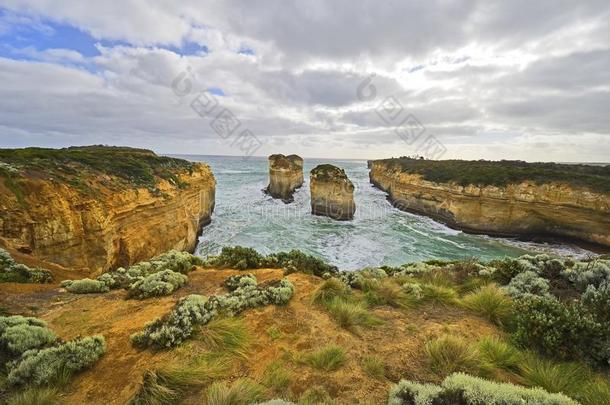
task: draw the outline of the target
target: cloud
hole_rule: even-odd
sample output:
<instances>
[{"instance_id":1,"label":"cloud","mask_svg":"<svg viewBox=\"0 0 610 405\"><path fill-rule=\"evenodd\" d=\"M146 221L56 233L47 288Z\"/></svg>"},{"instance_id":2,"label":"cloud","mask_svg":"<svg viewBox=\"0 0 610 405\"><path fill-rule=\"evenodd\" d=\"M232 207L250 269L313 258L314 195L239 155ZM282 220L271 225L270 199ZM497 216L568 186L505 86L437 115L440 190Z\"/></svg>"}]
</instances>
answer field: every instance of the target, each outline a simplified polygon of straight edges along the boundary
<instances>
[{"instance_id":1,"label":"cloud","mask_svg":"<svg viewBox=\"0 0 610 405\"><path fill-rule=\"evenodd\" d=\"M606 111L610 101L610 5L603 1L576 2L564 0L525 1L433 0L429 2L349 0L296 2L251 0L156 2L143 6L139 0L97 2L36 0L4 0L0 17L0 98L1 146L112 143L149 147L164 152L240 154L231 141L222 138L188 106L195 94L214 88L220 102L241 121L240 129L250 129L263 143L260 154L282 151L329 157L379 157L414 153L415 146L403 143L393 125L383 121L375 111L383 99L392 96L431 133L447 145L449 157L566 160L603 160L610 156L610 120ZM183 73L192 86L190 95L178 97L170 86ZM358 97L358 89L373 73L374 98Z\"/></svg>"}]
</instances>

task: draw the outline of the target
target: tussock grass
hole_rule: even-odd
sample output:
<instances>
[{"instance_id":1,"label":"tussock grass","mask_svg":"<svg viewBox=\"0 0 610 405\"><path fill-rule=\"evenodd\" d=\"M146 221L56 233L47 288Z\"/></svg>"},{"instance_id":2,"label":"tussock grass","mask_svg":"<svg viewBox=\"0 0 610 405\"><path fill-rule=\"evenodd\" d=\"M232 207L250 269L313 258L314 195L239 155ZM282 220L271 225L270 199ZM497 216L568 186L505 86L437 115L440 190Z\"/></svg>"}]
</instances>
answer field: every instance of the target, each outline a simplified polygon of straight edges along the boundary
<instances>
[{"instance_id":1,"label":"tussock grass","mask_svg":"<svg viewBox=\"0 0 610 405\"><path fill-rule=\"evenodd\" d=\"M185 365L177 363L172 363L166 366L156 370L150 370L145 373L140 389L136 395L130 400L129 405L157 405L178 402L187 391L193 387L202 386L216 379L226 376L229 368L227 364L220 360L211 360L199 364L191 365Z\"/></svg>"},{"instance_id":2,"label":"tussock grass","mask_svg":"<svg viewBox=\"0 0 610 405\"><path fill-rule=\"evenodd\" d=\"M390 280L382 280L377 286L370 289L365 293L365 297L368 304L372 306L390 306L396 308L412 308L417 304L413 297L405 293L400 287Z\"/></svg>"},{"instance_id":3,"label":"tussock grass","mask_svg":"<svg viewBox=\"0 0 610 405\"><path fill-rule=\"evenodd\" d=\"M58 391L52 388L30 388L15 395L8 400L8 405L60 405L61 403Z\"/></svg>"},{"instance_id":4,"label":"tussock grass","mask_svg":"<svg viewBox=\"0 0 610 405\"><path fill-rule=\"evenodd\" d=\"M362 367L365 373L369 376L376 379L381 380L385 379L386 375L386 366L382 359L375 356L367 356L362 361Z\"/></svg>"},{"instance_id":5,"label":"tussock grass","mask_svg":"<svg viewBox=\"0 0 610 405\"><path fill-rule=\"evenodd\" d=\"M313 296L313 300L314 304L324 306L338 298L346 301L352 299L351 288L337 278L330 278L323 283L316 291Z\"/></svg>"},{"instance_id":6,"label":"tussock grass","mask_svg":"<svg viewBox=\"0 0 610 405\"><path fill-rule=\"evenodd\" d=\"M344 365L346 361L346 355L344 350L340 347L330 345L311 353L304 355L302 361L306 364L317 369L327 371L335 371Z\"/></svg>"},{"instance_id":7,"label":"tussock grass","mask_svg":"<svg viewBox=\"0 0 610 405\"><path fill-rule=\"evenodd\" d=\"M461 300L461 304L466 308L487 319L498 326L509 325L513 312L513 301L497 286L492 284L481 288L474 292L467 295Z\"/></svg>"},{"instance_id":8,"label":"tussock grass","mask_svg":"<svg viewBox=\"0 0 610 405\"><path fill-rule=\"evenodd\" d=\"M458 302L458 294L454 288L448 287L431 284L422 284L423 301L427 301L436 304L445 306L452 305Z\"/></svg>"},{"instance_id":9,"label":"tussock grass","mask_svg":"<svg viewBox=\"0 0 610 405\"><path fill-rule=\"evenodd\" d=\"M305 391L300 397L298 401L298 405L341 405L341 403L331 397L324 387L320 386L314 386Z\"/></svg>"},{"instance_id":10,"label":"tussock grass","mask_svg":"<svg viewBox=\"0 0 610 405\"><path fill-rule=\"evenodd\" d=\"M522 379L523 385L534 387L534 386L541 387L550 392L555 393L563 393L569 396L576 397L581 393L583 387L591 378L591 372L586 366L576 363L558 363L543 358L533 353L528 353L520 367L519 373Z\"/></svg>"},{"instance_id":11,"label":"tussock grass","mask_svg":"<svg viewBox=\"0 0 610 405\"><path fill-rule=\"evenodd\" d=\"M375 326L380 325L382 321L369 312L361 303L342 300L342 299L335 298L335 299L326 305L326 309L330 316L342 327L354 333L358 334L361 328L371 328Z\"/></svg>"},{"instance_id":12,"label":"tussock grass","mask_svg":"<svg viewBox=\"0 0 610 405\"><path fill-rule=\"evenodd\" d=\"M477 350L466 342L463 338L447 335L428 342L424 348L429 357L432 370L439 375L446 376L455 372L464 372L477 375L484 367L483 362Z\"/></svg>"},{"instance_id":13,"label":"tussock grass","mask_svg":"<svg viewBox=\"0 0 610 405\"><path fill-rule=\"evenodd\" d=\"M483 360L493 366L493 367L507 371L516 371L523 359L522 353L516 348L510 344L504 341L494 337L485 337L478 342L478 350Z\"/></svg>"},{"instance_id":14,"label":"tussock grass","mask_svg":"<svg viewBox=\"0 0 610 405\"><path fill-rule=\"evenodd\" d=\"M210 385L207 389L204 396L204 405L247 405L263 399L264 388L251 379L245 378L240 378L231 383L216 382Z\"/></svg>"},{"instance_id":15,"label":"tussock grass","mask_svg":"<svg viewBox=\"0 0 610 405\"><path fill-rule=\"evenodd\" d=\"M272 362L265 370L261 383L271 391L276 394L282 394L286 393L290 385L293 376L292 372L284 367L282 363L278 362Z\"/></svg>"},{"instance_id":16,"label":"tussock grass","mask_svg":"<svg viewBox=\"0 0 610 405\"><path fill-rule=\"evenodd\" d=\"M245 357L251 340L244 322L241 318L232 317L230 318L223 318L211 321L207 326L203 327L198 335L198 339L206 345L211 350L236 356Z\"/></svg>"},{"instance_id":17,"label":"tussock grass","mask_svg":"<svg viewBox=\"0 0 610 405\"><path fill-rule=\"evenodd\" d=\"M421 282L439 287L451 288L455 286L455 283L451 273L444 269L437 269L421 274L420 279Z\"/></svg>"}]
</instances>

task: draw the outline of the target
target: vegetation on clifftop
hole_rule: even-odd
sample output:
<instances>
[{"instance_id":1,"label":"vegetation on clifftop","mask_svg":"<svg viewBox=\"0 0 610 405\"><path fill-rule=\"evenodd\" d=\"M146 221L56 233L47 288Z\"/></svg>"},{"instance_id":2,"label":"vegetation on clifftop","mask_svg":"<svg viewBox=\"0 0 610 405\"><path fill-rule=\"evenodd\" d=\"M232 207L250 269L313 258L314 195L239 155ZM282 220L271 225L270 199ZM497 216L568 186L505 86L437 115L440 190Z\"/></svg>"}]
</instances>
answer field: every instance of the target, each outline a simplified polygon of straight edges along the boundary
<instances>
[{"instance_id":1,"label":"vegetation on clifftop","mask_svg":"<svg viewBox=\"0 0 610 405\"><path fill-rule=\"evenodd\" d=\"M413 174L420 174L425 180L440 183L454 182L462 186L472 185L483 186L503 186L520 183L524 181L532 181L538 184L543 184L552 182L565 183L575 187L583 187L599 193L610 194L610 165L604 166L595 166L580 164L534 163L504 160L500 161L484 161L447 160L437 161L403 157L391 159L377 160L372 162L378 162L398 168L403 172Z\"/></svg>"},{"instance_id":2,"label":"vegetation on clifftop","mask_svg":"<svg viewBox=\"0 0 610 405\"><path fill-rule=\"evenodd\" d=\"M38 148L8 149L0 149L0 177L4 178L5 185L19 196L18 183L18 178L24 175L51 178L56 181L69 184L82 191L90 191L90 180L98 175L105 175L111 178L102 179L105 185L111 187L142 187L154 190L158 179L164 179L179 187L185 186L179 179L178 174L182 172L192 172L194 164L185 160L167 157L158 156L152 151L125 147L97 146L72 147L60 149Z\"/></svg>"},{"instance_id":3,"label":"vegetation on clifftop","mask_svg":"<svg viewBox=\"0 0 610 405\"><path fill-rule=\"evenodd\" d=\"M43 284L52 282L53 278L51 272L47 270L38 268L31 268L23 264L16 263L9 253L5 250L0 248L0 283L4 282L27 283L39 283Z\"/></svg>"}]
</instances>

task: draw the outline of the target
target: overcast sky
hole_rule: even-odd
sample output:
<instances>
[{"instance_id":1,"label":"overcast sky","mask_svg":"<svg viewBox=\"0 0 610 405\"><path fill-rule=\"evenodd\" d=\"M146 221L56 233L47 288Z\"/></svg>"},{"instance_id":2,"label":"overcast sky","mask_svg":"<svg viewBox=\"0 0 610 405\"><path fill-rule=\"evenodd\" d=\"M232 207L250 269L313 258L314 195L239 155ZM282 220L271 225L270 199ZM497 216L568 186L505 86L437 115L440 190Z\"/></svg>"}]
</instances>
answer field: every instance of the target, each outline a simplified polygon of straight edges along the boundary
<instances>
[{"instance_id":1,"label":"overcast sky","mask_svg":"<svg viewBox=\"0 0 610 405\"><path fill-rule=\"evenodd\" d=\"M610 3L606 0L417 1L395 0L223 0L144 1L140 0L0 0L0 147L106 144L146 147L161 153L243 154L297 153L306 157L373 158L432 153L431 157L610 162ZM198 114L192 107L193 100L208 101L205 113Z\"/></svg>"}]
</instances>

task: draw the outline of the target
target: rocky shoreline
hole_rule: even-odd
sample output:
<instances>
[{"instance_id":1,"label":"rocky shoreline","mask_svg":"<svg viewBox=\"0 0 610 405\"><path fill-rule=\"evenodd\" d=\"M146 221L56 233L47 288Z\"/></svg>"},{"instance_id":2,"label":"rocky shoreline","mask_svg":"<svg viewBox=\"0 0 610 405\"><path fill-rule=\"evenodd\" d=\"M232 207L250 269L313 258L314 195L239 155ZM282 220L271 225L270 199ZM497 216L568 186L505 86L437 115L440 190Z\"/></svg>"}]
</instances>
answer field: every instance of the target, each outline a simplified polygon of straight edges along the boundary
<instances>
[{"instance_id":1,"label":"rocky shoreline","mask_svg":"<svg viewBox=\"0 0 610 405\"><path fill-rule=\"evenodd\" d=\"M451 227L468 233L533 240L557 239L581 242L597 250L606 251L610 246L610 195L558 182L541 184L531 181L524 181L504 186L484 185L461 185L449 182L443 183L425 180L422 175L405 172L390 160L368 162L370 180L373 185L388 193L388 200L396 207L402 210L430 217Z\"/></svg>"}]
</instances>

